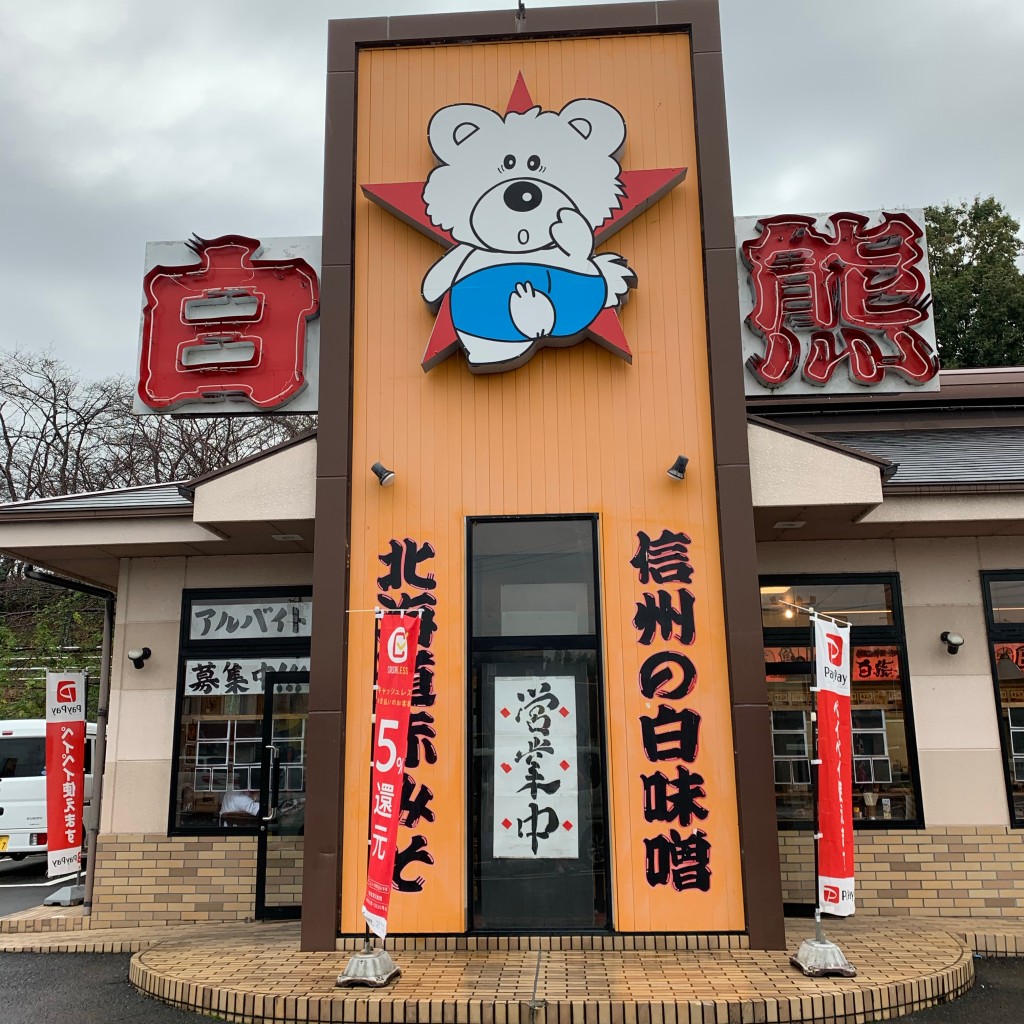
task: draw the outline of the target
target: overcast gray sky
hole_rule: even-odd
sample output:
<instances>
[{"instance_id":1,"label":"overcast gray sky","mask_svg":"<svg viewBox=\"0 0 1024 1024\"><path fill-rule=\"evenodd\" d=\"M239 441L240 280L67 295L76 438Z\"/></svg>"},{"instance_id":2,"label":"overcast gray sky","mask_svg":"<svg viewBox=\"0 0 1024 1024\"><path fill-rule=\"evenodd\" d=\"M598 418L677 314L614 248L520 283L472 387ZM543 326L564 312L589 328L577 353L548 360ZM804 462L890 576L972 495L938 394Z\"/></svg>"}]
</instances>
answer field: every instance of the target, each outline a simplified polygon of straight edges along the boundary
<instances>
[{"instance_id":1,"label":"overcast gray sky","mask_svg":"<svg viewBox=\"0 0 1024 1024\"><path fill-rule=\"evenodd\" d=\"M134 371L145 241L237 232L258 236L320 234L326 21L335 17L473 9L513 9L515 0L208 0L201 4L101 0L0 0L0 347L49 347L87 377ZM921 206L994 193L1017 219L1024 219L1024 1L1003 0L720 0L736 215ZM527 10L567 1L527 0Z\"/></svg>"}]
</instances>

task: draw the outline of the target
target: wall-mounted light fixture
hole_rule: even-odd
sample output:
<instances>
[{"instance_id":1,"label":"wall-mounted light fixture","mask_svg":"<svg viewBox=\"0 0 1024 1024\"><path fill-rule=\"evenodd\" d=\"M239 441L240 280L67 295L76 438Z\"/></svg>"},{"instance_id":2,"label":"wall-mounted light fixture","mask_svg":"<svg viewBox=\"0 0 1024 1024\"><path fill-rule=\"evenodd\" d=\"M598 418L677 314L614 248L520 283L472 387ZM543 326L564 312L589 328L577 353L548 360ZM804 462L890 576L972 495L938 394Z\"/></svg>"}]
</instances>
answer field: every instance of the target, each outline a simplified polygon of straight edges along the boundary
<instances>
[{"instance_id":1,"label":"wall-mounted light fixture","mask_svg":"<svg viewBox=\"0 0 1024 1024\"><path fill-rule=\"evenodd\" d=\"M146 660L150 658L152 653L150 648L146 647L129 649L127 655L136 669L142 669Z\"/></svg>"},{"instance_id":2,"label":"wall-mounted light fixture","mask_svg":"<svg viewBox=\"0 0 1024 1024\"><path fill-rule=\"evenodd\" d=\"M956 655L959 651L960 647L965 643L965 638L961 634L949 631L945 631L940 634L940 641L946 645L947 652L952 655Z\"/></svg>"},{"instance_id":3,"label":"wall-mounted light fixture","mask_svg":"<svg viewBox=\"0 0 1024 1024\"><path fill-rule=\"evenodd\" d=\"M685 477L686 470L688 463L688 458L683 455L679 455L671 466L667 471L668 475L674 479L682 481Z\"/></svg>"},{"instance_id":4,"label":"wall-mounted light fixture","mask_svg":"<svg viewBox=\"0 0 1024 1024\"><path fill-rule=\"evenodd\" d=\"M392 485L396 476L393 470L387 469L381 462L375 462L371 467L371 471L377 478L380 486L385 487Z\"/></svg>"}]
</instances>

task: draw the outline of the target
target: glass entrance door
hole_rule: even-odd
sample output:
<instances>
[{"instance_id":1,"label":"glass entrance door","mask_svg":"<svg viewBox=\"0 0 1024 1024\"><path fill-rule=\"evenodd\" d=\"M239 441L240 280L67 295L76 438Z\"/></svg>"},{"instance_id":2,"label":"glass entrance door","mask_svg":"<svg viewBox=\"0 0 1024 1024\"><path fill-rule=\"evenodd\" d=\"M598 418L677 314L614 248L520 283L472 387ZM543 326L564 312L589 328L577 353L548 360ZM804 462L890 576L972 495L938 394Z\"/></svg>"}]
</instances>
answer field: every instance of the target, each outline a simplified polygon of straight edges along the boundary
<instances>
[{"instance_id":1,"label":"glass entrance door","mask_svg":"<svg viewBox=\"0 0 1024 1024\"><path fill-rule=\"evenodd\" d=\"M267 672L263 724L263 752L261 776L261 818L258 835L256 912L259 919L298 918L301 909L306 778L306 731L308 708L308 672Z\"/></svg>"},{"instance_id":2,"label":"glass entrance door","mask_svg":"<svg viewBox=\"0 0 1024 1024\"><path fill-rule=\"evenodd\" d=\"M471 604L471 805L472 867L470 903L475 931L592 931L610 928L604 740L596 577L596 520L593 516L470 521Z\"/></svg>"}]
</instances>

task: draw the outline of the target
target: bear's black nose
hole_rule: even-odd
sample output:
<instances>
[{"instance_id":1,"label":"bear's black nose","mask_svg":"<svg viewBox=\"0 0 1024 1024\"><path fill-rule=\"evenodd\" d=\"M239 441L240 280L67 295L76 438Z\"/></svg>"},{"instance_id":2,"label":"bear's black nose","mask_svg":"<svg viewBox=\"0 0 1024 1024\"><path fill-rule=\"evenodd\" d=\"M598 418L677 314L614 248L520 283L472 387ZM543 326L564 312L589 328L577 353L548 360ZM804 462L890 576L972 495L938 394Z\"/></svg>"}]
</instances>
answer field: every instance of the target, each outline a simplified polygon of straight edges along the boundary
<instances>
[{"instance_id":1,"label":"bear's black nose","mask_svg":"<svg viewBox=\"0 0 1024 1024\"><path fill-rule=\"evenodd\" d=\"M528 212L534 210L540 205L542 198L540 189L535 183L526 181L513 182L505 189L503 197L505 205L511 210L517 212Z\"/></svg>"}]
</instances>

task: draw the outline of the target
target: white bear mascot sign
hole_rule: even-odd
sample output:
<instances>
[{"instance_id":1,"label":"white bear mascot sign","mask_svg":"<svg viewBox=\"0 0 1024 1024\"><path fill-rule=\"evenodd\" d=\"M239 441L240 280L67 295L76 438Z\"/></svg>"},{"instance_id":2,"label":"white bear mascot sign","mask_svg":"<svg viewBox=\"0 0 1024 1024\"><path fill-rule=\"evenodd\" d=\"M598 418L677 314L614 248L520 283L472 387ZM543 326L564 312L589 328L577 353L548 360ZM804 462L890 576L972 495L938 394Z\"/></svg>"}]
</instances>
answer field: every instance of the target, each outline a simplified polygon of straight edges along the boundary
<instances>
[{"instance_id":1,"label":"white bear mascot sign","mask_svg":"<svg viewBox=\"0 0 1024 1024\"><path fill-rule=\"evenodd\" d=\"M448 251L427 270L421 294L438 316L422 364L428 370L461 346L473 372L497 372L521 366L541 346L569 346L588 336L629 361L632 357L616 313L638 281L626 258L614 252L595 252L598 244L684 180L685 167L623 173L619 161L627 135L623 116L611 105L598 99L576 98L554 113L533 105L520 74L504 117L486 106L462 103L441 108L431 118L426 134L438 164L424 183L363 185L363 194L446 246Z\"/></svg>"}]
</instances>

